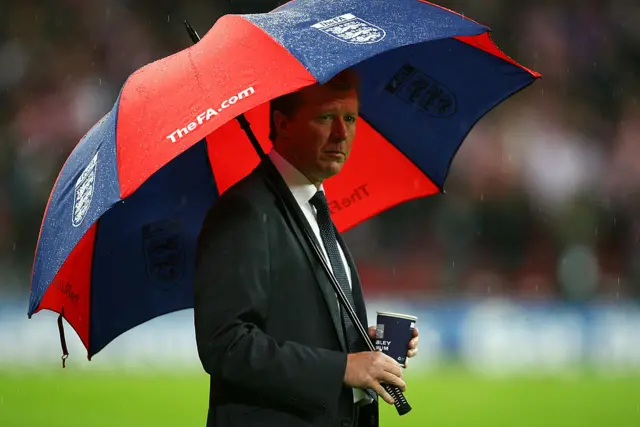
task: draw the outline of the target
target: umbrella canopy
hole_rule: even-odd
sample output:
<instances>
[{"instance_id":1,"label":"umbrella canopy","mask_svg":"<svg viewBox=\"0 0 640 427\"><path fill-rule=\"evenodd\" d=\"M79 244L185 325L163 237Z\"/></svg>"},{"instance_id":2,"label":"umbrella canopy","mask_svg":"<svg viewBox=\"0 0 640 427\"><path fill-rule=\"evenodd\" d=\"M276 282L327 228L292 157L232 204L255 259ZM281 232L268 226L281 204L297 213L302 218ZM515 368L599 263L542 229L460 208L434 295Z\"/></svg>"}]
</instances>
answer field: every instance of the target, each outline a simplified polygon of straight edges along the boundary
<instances>
[{"instance_id":1,"label":"umbrella canopy","mask_svg":"<svg viewBox=\"0 0 640 427\"><path fill-rule=\"evenodd\" d=\"M399 203L440 192L453 157L474 124L496 105L533 82L539 75L504 55L490 39L488 28L460 15L422 0L381 1L377 0L295 0L267 14L223 16L198 44L145 66L129 76L112 109L84 137L66 161L53 188L40 231L32 277L29 316L45 308L63 314L81 338L90 359L117 336L154 317L193 306L194 247L206 212L222 193L258 165L259 158L234 118L244 113L264 150L269 151L269 100L316 83L324 83L344 69L354 68L360 76L361 117L351 156L340 174L324 182L335 223L342 232Z\"/></svg>"}]
</instances>

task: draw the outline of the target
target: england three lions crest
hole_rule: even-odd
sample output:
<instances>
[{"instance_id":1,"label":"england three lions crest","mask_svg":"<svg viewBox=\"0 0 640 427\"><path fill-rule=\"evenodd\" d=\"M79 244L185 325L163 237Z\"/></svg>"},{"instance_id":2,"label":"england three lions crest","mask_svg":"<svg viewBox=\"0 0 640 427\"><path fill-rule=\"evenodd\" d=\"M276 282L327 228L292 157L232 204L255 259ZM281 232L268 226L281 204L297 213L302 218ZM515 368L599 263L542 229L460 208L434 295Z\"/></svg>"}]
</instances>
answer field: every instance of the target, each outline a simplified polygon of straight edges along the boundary
<instances>
[{"instance_id":1,"label":"england three lions crest","mask_svg":"<svg viewBox=\"0 0 640 427\"><path fill-rule=\"evenodd\" d=\"M167 219L145 225L142 229L142 238L147 275L151 282L160 289L168 290L179 284L184 278L186 271L186 256L182 236L183 231L179 220L175 219Z\"/></svg>"},{"instance_id":2,"label":"england three lions crest","mask_svg":"<svg viewBox=\"0 0 640 427\"><path fill-rule=\"evenodd\" d=\"M371 44L379 42L384 39L386 33L383 29L349 13L327 20L316 23L312 27L340 40L344 42L355 44Z\"/></svg>"},{"instance_id":3,"label":"england three lions crest","mask_svg":"<svg viewBox=\"0 0 640 427\"><path fill-rule=\"evenodd\" d=\"M74 192L74 200L72 214L72 225L77 228L83 221L88 211L91 204L94 192L98 156L97 152L76 181Z\"/></svg>"}]
</instances>

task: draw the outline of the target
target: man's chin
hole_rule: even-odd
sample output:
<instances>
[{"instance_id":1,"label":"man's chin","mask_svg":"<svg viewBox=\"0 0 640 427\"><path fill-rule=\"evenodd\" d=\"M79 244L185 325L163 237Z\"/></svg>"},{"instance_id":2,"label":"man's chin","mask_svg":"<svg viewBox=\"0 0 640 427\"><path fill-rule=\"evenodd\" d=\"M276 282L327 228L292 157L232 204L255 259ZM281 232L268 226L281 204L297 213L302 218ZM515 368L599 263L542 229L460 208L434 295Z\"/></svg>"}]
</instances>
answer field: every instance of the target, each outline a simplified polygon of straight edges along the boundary
<instances>
[{"instance_id":1,"label":"man's chin","mask_svg":"<svg viewBox=\"0 0 640 427\"><path fill-rule=\"evenodd\" d=\"M326 161L322 163L322 172L326 179L330 178L330 177L334 176L340 172L342 168L344 163L341 161Z\"/></svg>"}]
</instances>

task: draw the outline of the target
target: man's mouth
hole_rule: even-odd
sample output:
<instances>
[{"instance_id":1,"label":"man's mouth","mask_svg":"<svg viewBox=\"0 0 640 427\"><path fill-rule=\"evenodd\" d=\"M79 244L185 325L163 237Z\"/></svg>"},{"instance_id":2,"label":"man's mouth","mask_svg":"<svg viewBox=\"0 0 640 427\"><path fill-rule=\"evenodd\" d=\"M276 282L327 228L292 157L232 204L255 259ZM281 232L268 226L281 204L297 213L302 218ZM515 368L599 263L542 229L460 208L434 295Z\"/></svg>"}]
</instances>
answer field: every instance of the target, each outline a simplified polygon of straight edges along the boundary
<instances>
[{"instance_id":1,"label":"man's mouth","mask_svg":"<svg viewBox=\"0 0 640 427\"><path fill-rule=\"evenodd\" d=\"M325 156L332 158L341 159L342 159L346 156L345 155L343 152L336 150L326 150L328 151L324 151Z\"/></svg>"}]
</instances>

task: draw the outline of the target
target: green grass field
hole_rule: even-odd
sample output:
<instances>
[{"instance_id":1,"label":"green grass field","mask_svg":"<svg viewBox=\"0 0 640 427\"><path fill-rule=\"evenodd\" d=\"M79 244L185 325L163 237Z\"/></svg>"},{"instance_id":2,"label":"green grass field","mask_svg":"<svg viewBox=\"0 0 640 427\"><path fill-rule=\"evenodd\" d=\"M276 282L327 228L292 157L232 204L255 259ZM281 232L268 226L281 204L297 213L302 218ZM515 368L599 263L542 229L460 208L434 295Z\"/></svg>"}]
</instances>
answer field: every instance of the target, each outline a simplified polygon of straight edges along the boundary
<instances>
[{"instance_id":1,"label":"green grass field","mask_svg":"<svg viewBox=\"0 0 640 427\"><path fill-rule=\"evenodd\" d=\"M406 395L415 410L402 418L397 415L394 408L385 404L382 414L382 426L430 427L451 426L497 426L530 427L535 426L590 427L599 426L622 427L640 427L640 378L604 378L589 374L574 375L561 378L542 377L493 379L471 374L461 369L446 369L428 375L407 373L408 389ZM207 400L207 376L194 374L177 375L133 375L122 373L98 373L67 368L50 374L0 372L0 427L113 427L204 426Z\"/></svg>"}]
</instances>

